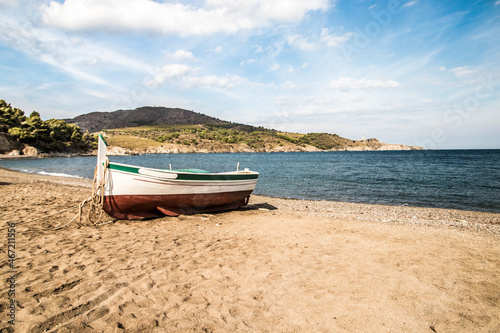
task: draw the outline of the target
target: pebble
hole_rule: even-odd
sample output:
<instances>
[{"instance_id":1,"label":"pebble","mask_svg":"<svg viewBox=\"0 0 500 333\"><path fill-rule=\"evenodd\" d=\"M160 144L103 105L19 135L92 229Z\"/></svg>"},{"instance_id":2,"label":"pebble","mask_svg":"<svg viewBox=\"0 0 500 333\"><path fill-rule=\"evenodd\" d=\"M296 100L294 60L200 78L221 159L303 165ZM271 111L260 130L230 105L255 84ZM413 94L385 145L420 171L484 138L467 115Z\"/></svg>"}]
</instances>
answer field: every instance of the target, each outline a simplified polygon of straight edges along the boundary
<instances>
[{"instance_id":1,"label":"pebble","mask_svg":"<svg viewBox=\"0 0 500 333\"><path fill-rule=\"evenodd\" d=\"M252 195L250 199L249 208L252 205L260 205L265 204L275 208L266 209L267 210L274 210L295 212L304 215L339 218L350 220L366 221L412 225L420 225L450 227L480 231L500 235L500 213L494 213L449 209L403 206L394 206L343 202L285 199ZM257 210L265 210L261 208Z\"/></svg>"}]
</instances>

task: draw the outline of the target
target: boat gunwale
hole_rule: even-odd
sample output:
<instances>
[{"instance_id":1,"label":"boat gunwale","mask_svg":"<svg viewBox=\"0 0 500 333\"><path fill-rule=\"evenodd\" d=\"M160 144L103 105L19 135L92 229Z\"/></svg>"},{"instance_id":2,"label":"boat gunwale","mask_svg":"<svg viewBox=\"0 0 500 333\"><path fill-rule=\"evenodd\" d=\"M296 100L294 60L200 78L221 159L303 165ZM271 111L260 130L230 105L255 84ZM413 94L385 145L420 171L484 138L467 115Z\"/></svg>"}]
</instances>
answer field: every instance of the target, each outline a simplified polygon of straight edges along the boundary
<instances>
[{"instance_id":1,"label":"boat gunwale","mask_svg":"<svg viewBox=\"0 0 500 333\"><path fill-rule=\"evenodd\" d=\"M163 169L159 169L147 167L143 167L121 163L111 162L109 160L107 168L111 171L120 172L147 177L162 179L161 175L155 176L154 175L141 173L140 170L142 169L154 172L163 173L166 175L176 175L181 177L172 178L164 177L169 180L182 181L221 181L225 182L230 181L257 180L259 175L259 172L247 170L243 171L235 171L216 173L208 172L210 173L200 173ZM113 168L113 166L118 166L117 168ZM230 177L229 179L225 177Z\"/></svg>"}]
</instances>

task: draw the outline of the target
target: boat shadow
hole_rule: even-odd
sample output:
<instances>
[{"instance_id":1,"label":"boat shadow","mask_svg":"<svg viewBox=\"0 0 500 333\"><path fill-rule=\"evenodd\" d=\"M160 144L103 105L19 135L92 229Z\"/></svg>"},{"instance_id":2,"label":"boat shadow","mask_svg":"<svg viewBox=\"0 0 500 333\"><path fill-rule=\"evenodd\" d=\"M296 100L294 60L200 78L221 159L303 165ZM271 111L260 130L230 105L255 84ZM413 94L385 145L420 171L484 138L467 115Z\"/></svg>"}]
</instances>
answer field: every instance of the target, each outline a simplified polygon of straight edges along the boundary
<instances>
[{"instance_id":1,"label":"boat shadow","mask_svg":"<svg viewBox=\"0 0 500 333\"><path fill-rule=\"evenodd\" d=\"M277 207L267 203L257 203L255 204L249 204L246 206L241 207L237 210L247 211L262 210L275 210L279 209Z\"/></svg>"},{"instance_id":2,"label":"boat shadow","mask_svg":"<svg viewBox=\"0 0 500 333\"><path fill-rule=\"evenodd\" d=\"M224 210L219 210L213 211L206 213L202 212L191 214L180 214L177 218L182 218L185 216L204 215L202 214L217 215L222 214L233 211L267 211L278 210L277 207L267 203L258 203L254 204L249 204L245 206L240 207L236 209ZM168 216L158 216L156 217L149 217L139 219L142 221L149 221L167 217ZM117 221L129 222L133 223L135 220L126 220L114 219L115 223Z\"/></svg>"}]
</instances>

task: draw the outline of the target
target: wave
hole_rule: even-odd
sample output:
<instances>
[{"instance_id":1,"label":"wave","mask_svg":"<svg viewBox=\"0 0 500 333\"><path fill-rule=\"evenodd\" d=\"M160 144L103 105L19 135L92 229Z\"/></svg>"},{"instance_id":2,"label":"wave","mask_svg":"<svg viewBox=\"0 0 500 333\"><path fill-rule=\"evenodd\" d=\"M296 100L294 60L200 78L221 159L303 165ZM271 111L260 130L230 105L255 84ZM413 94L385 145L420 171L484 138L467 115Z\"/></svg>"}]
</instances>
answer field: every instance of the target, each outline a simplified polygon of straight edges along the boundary
<instances>
[{"instance_id":1,"label":"wave","mask_svg":"<svg viewBox=\"0 0 500 333\"><path fill-rule=\"evenodd\" d=\"M41 172L36 172L37 174L51 176L65 177L72 178L84 178L84 177L73 175L66 174L62 173L51 172L39 171Z\"/></svg>"}]
</instances>

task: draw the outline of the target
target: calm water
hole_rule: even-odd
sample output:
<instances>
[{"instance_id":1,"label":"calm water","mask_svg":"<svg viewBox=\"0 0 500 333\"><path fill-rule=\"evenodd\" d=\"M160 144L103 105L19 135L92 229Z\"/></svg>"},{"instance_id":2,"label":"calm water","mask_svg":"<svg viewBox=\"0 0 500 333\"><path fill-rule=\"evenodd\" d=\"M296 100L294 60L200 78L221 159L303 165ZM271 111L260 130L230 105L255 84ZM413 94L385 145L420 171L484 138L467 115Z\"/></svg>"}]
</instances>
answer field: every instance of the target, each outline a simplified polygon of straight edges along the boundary
<instances>
[{"instance_id":1,"label":"calm water","mask_svg":"<svg viewBox=\"0 0 500 333\"><path fill-rule=\"evenodd\" d=\"M200 168L216 172L235 170L238 161L241 169L247 167L260 173L259 181L254 194L288 198L340 201L383 204L435 207L500 212L500 150L436 150L432 151L345 152L292 153L182 154L170 154L130 156L111 156L110 160L116 162L158 168L168 168L170 163L173 168ZM96 157L74 157L69 158L34 159L24 160L0 160L0 166L32 173L61 174L88 178L92 178Z\"/></svg>"}]
</instances>

